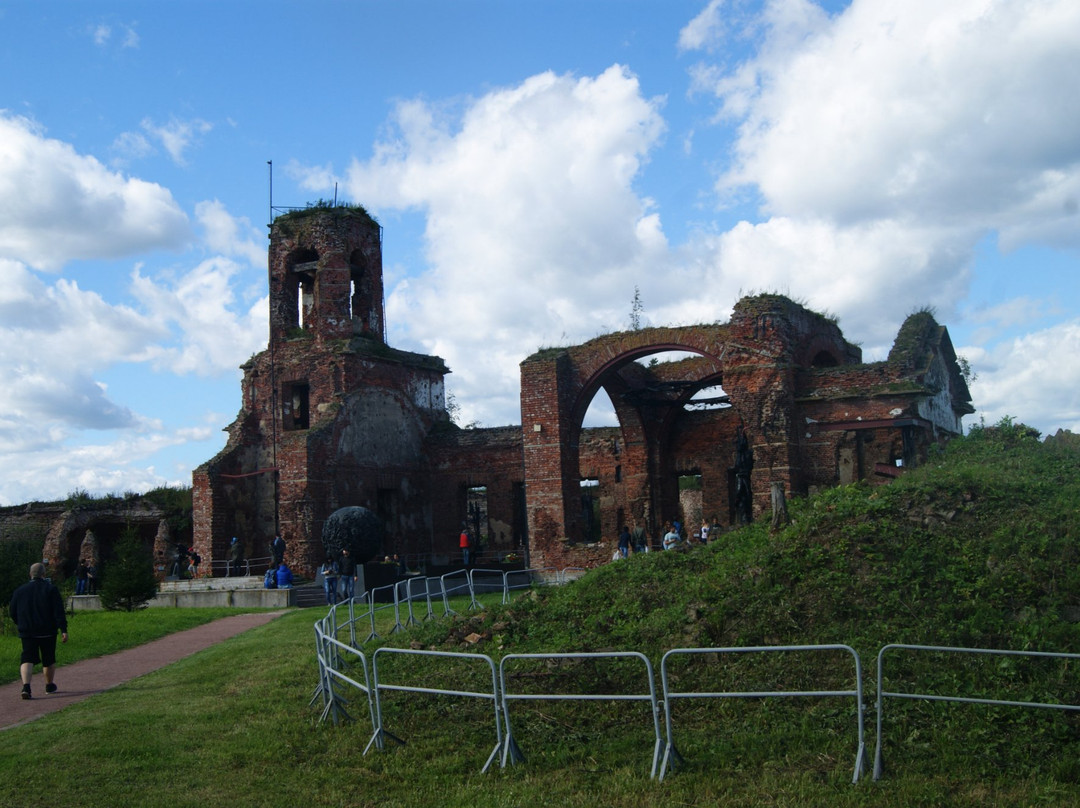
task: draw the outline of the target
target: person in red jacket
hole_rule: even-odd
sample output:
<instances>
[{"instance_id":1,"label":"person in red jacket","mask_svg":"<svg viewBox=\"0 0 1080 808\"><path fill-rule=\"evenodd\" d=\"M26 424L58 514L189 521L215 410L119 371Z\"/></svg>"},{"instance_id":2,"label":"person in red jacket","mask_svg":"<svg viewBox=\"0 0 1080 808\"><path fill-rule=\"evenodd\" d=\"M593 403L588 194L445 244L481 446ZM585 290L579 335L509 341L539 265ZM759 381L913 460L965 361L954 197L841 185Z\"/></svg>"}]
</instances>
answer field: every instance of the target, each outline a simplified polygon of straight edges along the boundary
<instances>
[{"instance_id":1,"label":"person in red jacket","mask_svg":"<svg viewBox=\"0 0 1080 808\"><path fill-rule=\"evenodd\" d=\"M459 540L459 546L462 552L463 560L463 565L466 567L470 566L472 545L471 537L468 531L467 526L463 525Z\"/></svg>"},{"instance_id":2,"label":"person in red jacket","mask_svg":"<svg viewBox=\"0 0 1080 808\"><path fill-rule=\"evenodd\" d=\"M68 638L66 616L62 597L56 587L45 578L45 566L39 562L30 566L30 581L16 589L12 597L9 608L11 618L16 625L22 644L22 652L20 662L20 675L22 683L21 699L30 699L32 674L35 664L41 662L46 682L45 693L54 693L57 689L54 679L57 631L61 633L62 642L66 643Z\"/></svg>"}]
</instances>

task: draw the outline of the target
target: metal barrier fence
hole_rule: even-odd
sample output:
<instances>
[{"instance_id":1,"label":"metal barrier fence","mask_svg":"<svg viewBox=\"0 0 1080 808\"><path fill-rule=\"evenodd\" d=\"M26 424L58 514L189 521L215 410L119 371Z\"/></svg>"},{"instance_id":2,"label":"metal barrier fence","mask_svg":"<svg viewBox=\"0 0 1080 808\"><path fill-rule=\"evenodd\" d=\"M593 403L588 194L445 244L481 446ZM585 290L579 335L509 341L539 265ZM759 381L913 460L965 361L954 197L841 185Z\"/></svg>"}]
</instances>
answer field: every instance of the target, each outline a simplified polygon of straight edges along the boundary
<instances>
[{"instance_id":1,"label":"metal barrier fence","mask_svg":"<svg viewBox=\"0 0 1080 808\"><path fill-rule=\"evenodd\" d=\"M495 744L481 771L485 774L502 746L502 722L500 718L500 706L499 689L495 665L492 659L486 655L409 649L378 648L373 655L374 691L373 734L364 751L365 756L373 744L378 749L384 749L384 739L388 737L399 743L405 742L385 730L383 720L381 692L389 691L444 695L462 698L485 699L492 701L495 730ZM487 692L387 683L380 675L379 658L387 655L404 655L420 659L428 658L461 660L487 664L491 677L491 690Z\"/></svg>"},{"instance_id":2,"label":"metal barrier fence","mask_svg":"<svg viewBox=\"0 0 1080 808\"><path fill-rule=\"evenodd\" d=\"M367 621L371 630L364 642L376 637L376 613L394 609L394 631L402 630L402 605L408 610L407 621L416 622L412 609L413 602L423 600L427 607L426 620L435 617L434 603L442 599L444 616L454 613L449 604L450 597L468 597L471 605L478 606L473 576L459 572L417 583L404 581L379 589L390 590L394 602L378 606L375 589L356 599L333 605L315 627L319 681L312 696L312 705L321 698L323 706L320 722L329 718L336 722L352 720L346 708L350 700L338 688L346 685L365 695L373 728L372 744L381 749L384 737L393 737L383 728L379 698L380 689L492 700L495 717L496 746L484 766L485 773L498 752L502 750L502 765L525 760L511 730L509 701L566 700L648 701L652 710L655 739L650 777L662 779L682 758L673 741L673 706L679 699L795 697L852 697L856 700L857 750L852 784L857 783L864 767L864 709L861 660L852 647L842 644L711 648L684 648L669 650L663 657L660 668L663 700L657 700L652 663L639 652L512 654L502 658L495 678L495 663L487 655L380 648L375 653L472 660L489 664L493 679L492 692L417 687L379 681L374 657L375 680L371 683L367 658L357 647L357 626ZM668 664L677 656L713 654L775 653L779 652L842 652L850 655L854 663L855 688L847 690L773 691L680 691L672 687ZM649 693L586 694L578 693L525 693L513 691L507 686L507 666L522 660L628 659L644 664ZM876 746L873 778L879 779L883 771L884 705L887 698L1080 711L1080 704L1049 703L885 690L885 655L890 652L901 651L1080 660L1080 654L896 644L882 646L877 656ZM504 574L501 588L504 601L517 587ZM562 570L546 580L552 583L566 583L570 570ZM666 747L660 731L659 705L665 709ZM343 631L348 631L349 643L337 639ZM658 750L664 745L663 761Z\"/></svg>"},{"instance_id":3,"label":"metal barrier fence","mask_svg":"<svg viewBox=\"0 0 1080 808\"><path fill-rule=\"evenodd\" d=\"M332 686L334 679L349 680L340 670L340 648L355 648L379 636L376 622L381 613L393 610L393 624L390 633L403 630L406 625L419 623L413 610L414 602L422 600L426 607L425 620L436 617L433 600L442 600L444 616L456 613L450 606L450 598L468 594L471 608L481 608L476 596L478 589L501 593L503 602L508 602L510 587L504 571L478 571L484 573L494 572L498 578L475 585L473 575L477 570L461 570L435 578L410 578L370 590L359 596L330 606L326 616L315 623L317 660L319 668L319 682L311 697L312 705L322 698L323 708L320 722L329 717L336 723L342 720L351 720ZM366 637L358 644L357 627L364 620L369 628ZM347 646L338 640L339 633L348 630L349 640ZM373 725L376 716L372 711Z\"/></svg>"},{"instance_id":4,"label":"metal barrier fence","mask_svg":"<svg viewBox=\"0 0 1080 808\"><path fill-rule=\"evenodd\" d=\"M660 777L661 782L667 771L674 770L674 763L684 761L673 742L673 703L681 699L715 699L781 697L855 697L856 703L857 737L857 750L852 784L857 783L864 766L864 711L861 662L857 653L848 645L831 644L825 645L770 646L760 647L689 648L674 649L664 654L661 663L661 677L667 741L661 766ZM717 655L730 654L796 652L829 652L838 651L850 653L854 662L855 688L850 690L776 691L722 691L718 692L700 691L676 691L671 686L668 674L669 661L679 656L713 654Z\"/></svg>"},{"instance_id":5,"label":"metal barrier fence","mask_svg":"<svg viewBox=\"0 0 1080 808\"><path fill-rule=\"evenodd\" d=\"M450 597L464 593L468 593L470 600L469 608L479 607L475 600L475 596L468 570L458 570L441 576L440 581L443 595L444 615L456 614L449 604ZM462 583L453 583L460 578Z\"/></svg>"},{"instance_id":6,"label":"metal barrier fence","mask_svg":"<svg viewBox=\"0 0 1080 808\"><path fill-rule=\"evenodd\" d=\"M1080 659L1080 654L1026 651L1021 651L898 644L890 644L881 648L877 656L877 696L876 709L877 735L873 779L878 780L882 776L883 760L882 752L884 703L886 698L993 705L1074 711L1080 710L1080 704L1060 704L967 697L959 695L944 695L888 691L884 690L884 658L887 651L904 650L909 651L1038 658Z\"/></svg>"},{"instance_id":7,"label":"metal barrier fence","mask_svg":"<svg viewBox=\"0 0 1080 808\"><path fill-rule=\"evenodd\" d=\"M546 701L565 700L592 701L649 701L654 727L654 745L650 778L655 778L662 740L659 719L659 704L656 696L655 681L651 662L640 652L596 652L594 653L511 654L503 657L499 665L499 683L502 692L503 718L506 726L501 766L505 767L508 760L512 763L525 759L513 736L510 720L509 701L542 700ZM589 694L577 693L525 693L511 692L507 686L506 667L518 660L567 660L572 659L608 660L627 659L643 662L648 686L648 693Z\"/></svg>"},{"instance_id":8,"label":"metal barrier fence","mask_svg":"<svg viewBox=\"0 0 1080 808\"><path fill-rule=\"evenodd\" d=\"M329 718L336 724L353 720L345 708L349 701L344 695L338 693L336 686L339 682L359 690L367 698L369 715L375 727L376 708L372 702L372 693L367 658L361 651L337 640L326 629L333 630L332 625L320 621L315 623L316 653L321 678L312 699L312 704L321 697L323 705L319 723ZM350 656L356 658L364 680L360 682L345 672L344 659Z\"/></svg>"}]
</instances>

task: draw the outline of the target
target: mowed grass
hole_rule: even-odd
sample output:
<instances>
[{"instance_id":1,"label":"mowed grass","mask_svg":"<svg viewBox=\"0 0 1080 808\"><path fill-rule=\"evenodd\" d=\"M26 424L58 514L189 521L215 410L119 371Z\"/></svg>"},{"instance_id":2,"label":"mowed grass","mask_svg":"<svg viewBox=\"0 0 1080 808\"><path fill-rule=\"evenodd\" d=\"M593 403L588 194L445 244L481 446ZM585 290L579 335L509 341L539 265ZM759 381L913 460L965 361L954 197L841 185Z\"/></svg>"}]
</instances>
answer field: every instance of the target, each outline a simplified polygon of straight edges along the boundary
<instances>
[{"instance_id":1,"label":"mowed grass","mask_svg":"<svg viewBox=\"0 0 1080 808\"><path fill-rule=\"evenodd\" d=\"M365 702L358 692L349 707L356 721L339 725L317 723L322 703L310 704L317 681L312 623L321 614L311 610L292 612L177 663L34 722L5 731L0 746L0 806L302 806L672 806L695 805L854 806L1078 804L1077 789L1045 777L989 782L960 768L946 736L942 756L928 755L917 766L875 783L867 776L857 786L850 783L855 750L845 732L836 738L780 707L771 708L759 723L760 733L727 734L725 712L704 709L685 724L686 765L660 783L649 778L651 727L648 715L623 707L542 705L515 711L515 732L528 759L520 764L479 773L495 741L491 708L455 698L388 694L384 713L387 729L407 741L363 754L373 733Z\"/></svg>"},{"instance_id":2,"label":"mowed grass","mask_svg":"<svg viewBox=\"0 0 1080 808\"><path fill-rule=\"evenodd\" d=\"M523 593L511 604L432 620L362 646L370 660L377 646L490 654L633 650L647 655L656 670L667 649L848 643L862 658L867 766L858 784L851 783L857 742L852 698L697 699L676 705L673 737L686 762L662 782L652 779L653 717L642 703L521 701L511 703L511 724L525 761L480 773L497 740L491 700L385 691L381 709L386 730L407 742L365 752L373 733L365 697L348 692L351 723L320 723L313 624L323 610L294 611L182 661L45 718L4 732L0 752L0 806L10 806L682 806L1080 806L1080 715L1074 712L891 699L885 712L885 778L874 783L876 653L886 642L1080 653L1080 447L1059 441L1044 445L1022 426L1006 422L976 431L887 487L845 486L789 503L793 523L773 532L766 519L684 552L655 553L605 565L573 584ZM890 663L888 683L900 690L1079 705L1076 662L898 656ZM853 676L849 659L743 654L734 668L713 652L692 669L675 670L680 691L850 689ZM640 686L640 674L591 662L522 664L511 692L609 694ZM414 656L382 654L379 682L491 693L491 669L457 661L426 667Z\"/></svg>"},{"instance_id":3,"label":"mowed grass","mask_svg":"<svg viewBox=\"0 0 1080 808\"><path fill-rule=\"evenodd\" d=\"M102 611L84 611L68 615L69 641L65 644L57 643L58 665L62 666L86 659L118 652L181 631L199 626L224 617L250 611L232 608L183 609L174 608L152 608L130 613ZM4 622L5 633L0 634L0 684L18 680L21 642L11 621ZM35 674L41 674L38 666Z\"/></svg>"}]
</instances>

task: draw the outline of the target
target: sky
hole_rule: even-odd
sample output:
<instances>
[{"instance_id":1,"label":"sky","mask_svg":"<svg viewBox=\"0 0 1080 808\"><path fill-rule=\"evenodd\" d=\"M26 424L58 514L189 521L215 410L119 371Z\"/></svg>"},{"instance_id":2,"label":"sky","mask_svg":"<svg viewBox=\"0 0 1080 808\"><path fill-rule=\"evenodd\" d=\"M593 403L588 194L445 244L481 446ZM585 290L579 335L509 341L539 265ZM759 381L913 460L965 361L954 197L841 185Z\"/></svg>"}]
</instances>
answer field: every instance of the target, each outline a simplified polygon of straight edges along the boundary
<instances>
[{"instance_id":1,"label":"sky","mask_svg":"<svg viewBox=\"0 0 1080 808\"><path fill-rule=\"evenodd\" d=\"M629 326L637 293L642 326L726 321L740 296L776 291L833 316L868 361L884 359L905 316L930 307L972 369L973 425L1012 417L1046 433L1080 429L1080 8L1076 0L455 0L209 0L122 2L0 0L0 505L191 484L191 470L220 452L241 404L239 365L266 346L268 313L266 251L271 209L334 199L364 205L382 224L388 342L395 347L443 357L461 423L519 424L519 362L539 348L570 345Z\"/></svg>"}]
</instances>

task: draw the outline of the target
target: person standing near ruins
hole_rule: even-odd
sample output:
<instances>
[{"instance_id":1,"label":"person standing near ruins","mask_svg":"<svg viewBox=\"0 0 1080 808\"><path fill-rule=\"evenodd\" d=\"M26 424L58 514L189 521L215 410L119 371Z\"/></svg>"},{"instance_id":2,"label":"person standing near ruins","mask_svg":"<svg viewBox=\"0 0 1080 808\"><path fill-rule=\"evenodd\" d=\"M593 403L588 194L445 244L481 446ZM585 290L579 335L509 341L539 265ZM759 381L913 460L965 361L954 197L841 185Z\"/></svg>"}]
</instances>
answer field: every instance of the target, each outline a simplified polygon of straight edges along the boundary
<instances>
[{"instance_id":1,"label":"person standing near ruins","mask_svg":"<svg viewBox=\"0 0 1080 808\"><path fill-rule=\"evenodd\" d=\"M472 541L466 524L463 524L459 539L459 546L462 552L463 560L463 566L468 567L471 561Z\"/></svg>"},{"instance_id":2,"label":"person standing near ruins","mask_svg":"<svg viewBox=\"0 0 1080 808\"><path fill-rule=\"evenodd\" d=\"M339 574L338 563L328 556L325 560L319 571L323 578L324 587L327 604L332 605L336 604L337 600L337 589Z\"/></svg>"},{"instance_id":3,"label":"person standing near ruins","mask_svg":"<svg viewBox=\"0 0 1080 808\"><path fill-rule=\"evenodd\" d=\"M676 527L671 522L666 525L667 529L663 537L663 550L672 550L680 545L681 537Z\"/></svg>"},{"instance_id":4,"label":"person standing near ruins","mask_svg":"<svg viewBox=\"0 0 1080 808\"><path fill-rule=\"evenodd\" d=\"M628 558L630 553L631 541L631 535L628 527L623 526L618 537L618 550L623 559Z\"/></svg>"},{"instance_id":5,"label":"person standing near ruins","mask_svg":"<svg viewBox=\"0 0 1080 808\"><path fill-rule=\"evenodd\" d=\"M631 539L635 554L648 552L648 541L645 530L638 522L635 517L632 521L633 527L631 530Z\"/></svg>"},{"instance_id":6,"label":"person standing near ruins","mask_svg":"<svg viewBox=\"0 0 1080 808\"><path fill-rule=\"evenodd\" d=\"M232 539L229 550L229 560L227 573L227 577L239 576L239 567L242 561L244 553L243 544L235 535Z\"/></svg>"},{"instance_id":7,"label":"person standing near ruins","mask_svg":"<svg viewBox=\"0 0 1080 808\"><path fill-rule=\"evenodd\" d=\"M39 562L30 566L30 581L14 591L9 607L11 619L16 625L22 644L22 652L20 660L20 677L22 682L21 699L31 699L31 682L34 666L41 663L46 682L45 693L54 693L57 689L54 679L57 631L61 633L61 642L66 643L68 638L66 616L62 597L56 587L45 578L45 566Z\"/></svg>"},{"instance_id":8,"label":"person standing near ruins","mask_svg":"<svg viewBox=\"0 0 1080 808\"><path fill-rule=\"evenodd\" d=\"M88 567L85 560L80 559L75 575L76 579L76 595L86 595L88 586Z\"/></svg>"},{"instance_id":9,"label":"person standing near ruins","mask_svg":"<svg viewBox=\"0 0 1080 808\"><path fill-rule=\"evenodd\" d=\"M350 600L354 597L355 585L357 574L355 558L352 556L348 547L344 547L338 564L341 577L342 591L343 599Z\"/></svg>"},{"instance_id":10,"label":"person standing near ruins","mask_svg":"<svg viewBox=\"0 0 1080 808\"><path fill-rule=\"evenodd\" d=\"M286 544L280 534L276 534L271 544L272 562L272 566L277 567L281 565L284 561L284 557L286 548Z\"/></svg>"}]
</instances>

